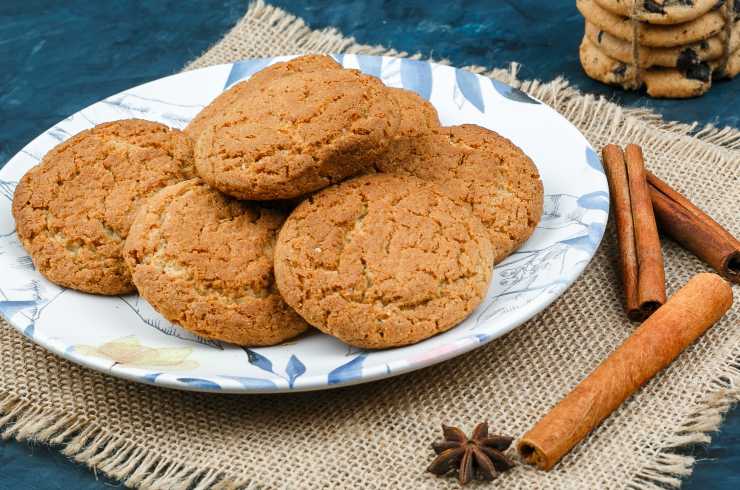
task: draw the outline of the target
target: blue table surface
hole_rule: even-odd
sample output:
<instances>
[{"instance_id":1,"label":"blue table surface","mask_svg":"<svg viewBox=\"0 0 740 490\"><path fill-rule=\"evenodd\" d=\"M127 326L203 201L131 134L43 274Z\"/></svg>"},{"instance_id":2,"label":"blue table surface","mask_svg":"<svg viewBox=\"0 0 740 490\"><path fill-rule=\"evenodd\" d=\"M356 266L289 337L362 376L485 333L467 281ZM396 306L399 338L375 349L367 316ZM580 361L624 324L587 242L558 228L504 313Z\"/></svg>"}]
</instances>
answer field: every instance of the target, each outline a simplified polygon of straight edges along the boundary
<instances>
[{"instance_id":1,"label":"blue table surface","mask_svg":"<svg viewBox=\"0 0 740 490\"><path fill-rule=\"evenodd\" d=\"M173 73L220 38L245 13L245 0L193 0L90 2L86 0L1 0L0 9L0 167L35 136L62 119L96 101L132 86ZM329 1L277 0L269 2L301 17L312 27L334 26L363 43L382 45L437 58L447 58L455 65L505 66L513 60L522 63L520 77L548 80L562 74L583 91L602 95L628 106L649 106L671 120L740 126L740 82L718 82L706 96L690 100L653 100L640 93L626 93L589 80L581 70L576 56L584 24L571 0L545 2L530 0L470 0L440 8L438 3L425 0L400 1L364 0ZM0 489L83 489L104 488L117 485L75 463L48 446L0 441ZM682 450L699 458L693 474L685 483L685 489L740 488L740 410L732 410L711 444Z\"/></svg>"}]
</instances>

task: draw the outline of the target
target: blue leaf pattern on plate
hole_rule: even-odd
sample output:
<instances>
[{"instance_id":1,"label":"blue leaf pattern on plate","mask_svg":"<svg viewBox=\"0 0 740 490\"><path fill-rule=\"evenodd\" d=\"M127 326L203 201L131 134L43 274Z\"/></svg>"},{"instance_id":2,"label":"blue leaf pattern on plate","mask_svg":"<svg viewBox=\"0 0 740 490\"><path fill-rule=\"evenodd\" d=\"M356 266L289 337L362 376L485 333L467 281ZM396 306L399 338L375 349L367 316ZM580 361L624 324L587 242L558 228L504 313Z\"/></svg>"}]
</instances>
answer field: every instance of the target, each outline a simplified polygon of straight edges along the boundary
<instances>
[{"instance_id":1,"label":"blue leaf pattern on plate","mask_svg":"<svg viewBox=\"0 0 740 490\"><path fill-rule=\"evenodd\" d=\"M12 201L17 182L11 181L0 180L0 196L5 197L8 201ZM8 237L15 234L15 228L13 223L9 222L7 228L3 227L0 231L0 238Z\"/></svg>"},{"instance_id":2,"label":"blue leaf pattern on plate","mask_svg":"<svg viewBox=\"0 0 740 490\"><path fill-rule=\"evenodd\" d=\"M597 155L592 148L588 147L585 151L586 160L588 165L595 170L603 174L604 170L601 161Z\"/></svg>"},{"instance_id":3,"label":"blue leaf pattern on plate","mask_svg":"<svg viewBox=\"0 0 740 490\"><path fill-rule=\"evenodd\" d=\"M17 301L10 300L6 301L0 301L0 312L9 320L17 313L24 310L34 308L37 306L37 301L33 300L23 300Z\"/></svg>"},{"instance_id":4,"label":"blue leaf pattern on plate","mask_svg":"<svg viewBox=\"0 0 740 490\"><path fill-rule=\"evenodd\" d=\"M344 55L345 54L338 53L336 54L332 54L331 57L334 58L335 61L341 65L343 65Z\"/></svg>"},{"instance_id":5,"label":"blue leaf pattern on plate","mask_svg":"<svg viewBox=\"0 0 740 490\"><path fill-rule=\"evenodd\" d=\"M474 340L475 342L482 343L486 341L490 336L485 334L476 334L474 335L462 338L461 341L470 340Z\"/></svg>"},{"instance_id":6,"label":"blue leaf pattern on plate","mask_svg":"<svg viewBox=\"0 0 740 490\"><path fill-rule=\"evenodd\" d=\"M234 63L224 86L224 90L227 89L237 82L250 77L257 72L268 66L271 62L273 58L267 58L263 59L245 60Z\"/></svg>"},{"instance_id":7,"label":"blue leaf pattern on plate","mask_svg":"<svg viewBox=\"0 0 740 490\"><path fill-rule=\"evenodd\" d=\"M575 271L589 261L603 234L609 207L607 186L599 156L572 127L563 136L564 143L576 150L574 162L553 161L564 168L549 175L560 194L546 196L543 216L534 238L496 267L494 298L488 298L468 324L448 337L454 344L445 345L441 352L452 352L461 343L468 346L489 341L498 334L495 321L521 309L524 314L533 304L558 294L575 279ZM307 352L302 340L272 349L243 349L249 362L238 361L242 349L197 337L172 326L135 294L115 299L104 299L112 305L111 316L117 312L133 317L127 306L144 322L133 321L133 327L150 328L177 339L175 347L186 342L200 344L193 347L200 356L204 346L226 351L207 350L201 360L214 361L215 375L189 369L176 372L168 367L161 372L121 365L112 370L113 374L160 386L215 392L231 391L268 392L333 387L361 382L393 374L399 369L413 369L418 367L411 358L403 358L404 363L343 345L331 344L331 351ZM13 232L14 224L9 212L16 182L10 181L45 154L49 146L99 122L125 117L141 117L181 128L207 101L189 86L188 98L169 102L169 94L154 88L154 82L108 98L66 119L46 132L40 143L33 143L19 152L13 173L3 172L6 180L0 180L0 204L4 213L0 222L0 269L7 273L0 276L0 312L13 318L13 326L27 336L35 336L40 344L60 332L49 327L60 313L79 307L77 293L71 292L44 315L44 310L66 291L41 278ZM479 116L483 120L502 118L505 129L511 112L547 118L550 109L534 107L539 102L522 91L496 81L488 82L470 72L432 66L418 61L338 54L333 59L358 67L367 74L377 76L385 74L388 82L413 90L428 101L434 90L453 88L452 117ZM243 61L219 68L210 85L211 93L249 77L277 59ZM66 338L57 337L51 348L85 365L91 363L67 347ZM527 107L503 99L531 105L537 114L526 113ZM473 106L484 114L472 112ZM220 364L222 357L228 364ZM329 365L323 357L326 352Z\"/></svg>"},{"instance_id":8,"label":"blue leaf pattern on plate","mask_svg":"<svg viewBox=\"0 0 740 490\"><path fill-rule=\"evenodd\" d=\"M605 224L597 222L589 223L588 229L588 233L589 239L595 248L598 244L605 231Z\"/></svg>"},{"instance_id":9,"label":"blue leaf pattern on plate","mask_svg":"<svg viewBox=\"0 0 740 490\"><path fill-rule=\"evenodd\" d=\"M373 76L377 77L381 77L382 57L372 56L357 55L357 59L360 70L364 73Z\"/></svg>"},{"instance_id":10,"label":"blue leaf pattern on plate","mask_svg":"<svg viewBox=\"0 0 740 490\"><path fill-rule=\"evenodd\" d=\"M36 270L32 260L33 259L29 256L16 257L16 262L18 269L24 270L30 272Z\"/></svg>"},{"instance_id":11,"label":"blue leaf pattern on plate","mask_svg":"<svg viewBox=\"0 0 740 490\"><path fill-rule=\"evenodd\" d=\"M254 389L259 390L276 388L276 384L271 380L249 377L236 376L226 375L221 375L220 377L233 380L239 383L246 389Z\"/></svg>"},{"instance_id":12,"label":"blue leaf pattern on plate","mask_svg":"<svg viewBox=\"0 0 740 490\"><path fill-rule=\"evenodd\" d=\"M249 363L256 366L265 371L269 372L274 373L271 361L266 357L260 354L253 350L247 348L243 348L248 358Z\"/></svg>"},{"instance_id":13,"label":"blue leaf pattern on plate","mask_svg":"<svg viewBox=\"0 0 740 490\"><path fill-rule=\"evenodd\" d=\"M593 251L596 245L590 236L586 235L565 240L561 241L562 244L589 252Z\"/></svg>"},{"instance_id":14,"label":"blue leaf pattern on plate","mask_svg":"<svg viewBox=\"0 0 740 490\"><path fill-rule=\"evenodd\" d=\"M64 141L71 136L66 130L57 126L53 126L48 132L50 136L60 142Z\"/></svg>"},{"instance_id":15,"label":"blue leaf pattern on plate","mask_svg":"<svg viewBox=\"0 0 740 490\"><path fill-rule=\"evenodd\" d=\"M154 384L156 381L156 379L163 373L157 372L153 373L151 373L141 376L141 379L148 383Z\"/></svg>"},{"instance_id":16,"label":"blue leaf pattern on plate","mask_svg":"<svg viewBox=\"0 0 740 490\"><path fill-rule=\"evenodd\" d=\"M361 378L362 372L362 365L368 355L362 353L350 361L342 365L331 371L328 375L328 384L332 385L333 384L344 383L356 379Z\"/></svg>"},{"instance_id":17,"label":"blue leaf pattern on plate","mask_svg":"<svg viewBox=\"0 0 740 490\"><path fill-rule=\"evenodd\" d=\"M305 373L306 369L305 365L294 355L291 355L286 370L288 377L289 386L292 388L296 379L300 376Z\"/></svg>"},{"instance_id":18,"label":"blue leaf pattern on plate","mask_svg":"<svg viewBox=\"0 0 740 490\"><path fill-rule=\"evenodd\" d=\"M185 377L183 378L177 378L178 383L179 382L195 388L212 391L218 391L222 389L221 386L214 382L208 380L197 378L191 378Z\"/></svg>"},{"instance_id":19,"label":"blue leaf pattern on plate","mask_svg":"<svg viewBox=\"0 0 740 490\"><path fill-rule=\"evenodd\" d=\"M431 65L424 62L406 59L402 59L400 71L402 84L403 88L414 91L426 100L430 99L432 88L432 78Z\"/></svg>"},{"instance_id":20,"label":"blue leaf pattern on plate","mask_svg":"<svg viewBox=\"0 0 740 490\"><path fill-rule=\"evenodd\" d=\"M485 112L485 106L481 92L478 76L466 70L458 69L455 72L457 85L465 98L481 112Z\"/></svg>"},{"instance_id":21,"label":"blue leaf pattern on plate","mask_svg":"<svg viewBox=\"0 0 740 490\"><path fill-rule=\"evenodd\" d=\"M17 184L17 182L0 180L0 195L6 198L10 201L12 201L14 192Z\"/></svg>"},{"instance_id":22,"label":"blue leaf pattern on plate","mask_svg":"<svg viewBox=\"0 0 740 490\"><path fill-rule=\"evenodd\" d=\"M224 348L219 341L202 337L176 326L164 319L152 308L150 304L137 295L129 295L127 296L119 296L120 300L129 307L144 324L166 335L190 342L192 342L221 350Z\"/></svg>"},{"instance_id":23,"label":"blue leaf pattern on plate","mask_svg":"<svg viewBox=\"0 0 740 490\"><path fill-rule=\"evenodd\" d=\"M491 79L491 82L494 88L499 94L508 99L513 101L531 104L542 104L521 90L508 85L500 81Z\"/></svg>"},{"instance_id":24,"label":"blue leaf pattern on plate","mask_svg":"<svg viewBox=\"0 0 740 490\"><path fill-rule=\"evenodd\" d=\"M187 125L192 118L202 109L203 105L199 104L193 104L175 103L157 98L128 93L124 93L111 96L101 102L117 113L114 117L129 118L135 118L154 119L174 127L181 128Z\"/></svg>"},{"instance_id":25,"label":"blue leaf pattern on plate","mask_svg":"<svg viewBox=\"0 0 740 490\"><path fill-rule=\"evenodd\" d=\"M609 205L609 194L603 191L597 191L580 196L577 200L578 205L584 208L602 210L608 213Z\"/></svg>"}]
</instances>

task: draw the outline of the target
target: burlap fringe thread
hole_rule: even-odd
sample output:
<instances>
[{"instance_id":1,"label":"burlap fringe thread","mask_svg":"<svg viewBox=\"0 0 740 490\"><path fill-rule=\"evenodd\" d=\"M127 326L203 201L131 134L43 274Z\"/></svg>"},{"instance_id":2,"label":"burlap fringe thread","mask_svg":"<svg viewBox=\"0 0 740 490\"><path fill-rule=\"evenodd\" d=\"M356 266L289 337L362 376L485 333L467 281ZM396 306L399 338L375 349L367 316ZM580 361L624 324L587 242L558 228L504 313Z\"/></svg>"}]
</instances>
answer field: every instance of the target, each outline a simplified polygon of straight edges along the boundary
<instances>
[{"instance_id":1,"label":"burlap fringe thread","mask_svg":"<svg viewBox=\"0 0 740 490\"><path fill-rule=\"evenodd\" d=\"M97 424L62 412L39 410L27 402L11 395L0 393L0 437L59 446L63 454L90 467L94 473L98 471L129 486L155 490L188 489L198 490L215 489L260 489L258 482L246 481L216 468L198 468L154 454L119 436L115 436ZM683 426L677 428L661 446L674 449L694 445L711 442L709 434L719 429L724 415L731 406L740 399L740 347L733 354L734 361L726 362L704 401ZM668 486L679 487L682 477L688 476L695 461L693 457L663 450L652 461L647 463L626 486L638 490L659 490Z\"/></svg>"},{"instance_id":2,"label":"burlap fringe thread","mask_svg":"<svg viewBox=\"0 0 740 490\"><path fill-rule=\"evenodd\" d=\"M45 443L61 447L62 453L129 486L156 489L203 489L260 488L258 483L244 480L217 468L198 468L155 454L122 437L113 435L95 423L62 412L42 411L21 399L0 391L0 434L2 438ZM663 121L659 115L647 109L627 109L612 103L602 97L584 96L561 78L545 84L537 80L520 82L517 77L518 65L513 63L510 68L489 70L477 66L467 67L471 71L509 83L538 98L555 109L585 132L598 131L603 134L625 137L638 144L657 143L663 150L680 152L688 158L711 162L725 152L740 150L740 131L730 128L719 129L714 127ZM733 351L709 389L707 398L683 426L679 427L661 445L671 450L659 452L653 461L649 461L626 487L641 490L649 490L680 486L680 478L690 475L694 457L677 453L678 448L710 441L709 433L718 430L723 416L732 405L740 400L740 344ZM312 31L299 19L258 0L252 4L245 18L268 20L307 52L325 50L326 46L350 53L407 56L403 53L377 46L364 46L342 36L334 29ZM670 134L668 138L655 132L656 128ZM193 69L192 62L186 69Z\"/></svg>"},{"instance_id":3,"label":"burlap fringe thread","mask_svg":"<svg viewBox=\"0 0 740 490\"><path fill-rule=\"evenodd\" d=\"M568 81L560 77L544 84L538 80L520 81L518 77L519 64L513 62L510 67L490 69L475 65L463 67L469 71L502 81L531 94L557 110L583 131L596 128L586 110L593 111L601 117L614 117L613 121L603 121L618 130L621 123L629 127L629 131L641 133L645 130L657 130L665 132L671 137L686 137L683 141L683 149L696 146L696 139L731 150L740 150L740 130L730 127L718 128L710 124L667 122L658 114L652 110L644 108L625 108L615 104L600 96L584 95L570 86ZM378 45L365 45L357 43L353 37L344 37L335 27L312 31L302 19L289 14L278 8L265 4L263 0L256 0L251 3L248 12L239 23L257 22L271 25L299 48L298 52L285 54L297 54L313 52L322 53L331 52L355 54L394 56L418 59L422 57L419 52L413 55ZM209 54L219 46L215 45L186 66L185 71L203 67L214 63ZM703 145L702 150L709 159L718 153ZM434 63L449 64L449 60L429 58Z\"/></svg>"},{"instance_id":4,"label":"burlap fringe thread","mask_svg":"<svg viewBox=\"0 0 740 490\"><path fill-rule=\"evenodd\" d=\"M39 410L24 401L6 394L0 394L0 416L1 438L6 439L13 438L19 441L39 442L62 447L63 454L90 467L96 474L98 470L130 487L168 490L173 489L189 489L200 490L213 489L258 488L256 484L240 480L217 469L200 469L156 455L119 436L114 436L96 424L67 414Z\"/></svg>"}]
</instances>

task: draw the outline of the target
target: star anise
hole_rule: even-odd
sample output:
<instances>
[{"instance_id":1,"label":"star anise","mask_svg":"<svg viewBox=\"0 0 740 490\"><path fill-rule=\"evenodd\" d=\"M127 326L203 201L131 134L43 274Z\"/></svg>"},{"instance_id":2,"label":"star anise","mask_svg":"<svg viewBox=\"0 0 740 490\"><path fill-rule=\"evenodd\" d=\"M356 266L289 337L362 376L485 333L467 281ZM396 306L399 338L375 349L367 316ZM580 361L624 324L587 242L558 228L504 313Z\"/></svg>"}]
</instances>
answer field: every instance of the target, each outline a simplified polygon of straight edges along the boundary
<instances>
[{"instance_id":1,"label":"star anise","mask_svg":"<svg viewBox=\"0 0 740 490\"><path fill-rule=\"evenodd\" d=\"M488 422L482 422L475 427L470 439L460 428L442 425L444 439L436 442L432 446L437 456L426 470L436 475L441 476L457 470L459 483L463 486L474 479L483 480L493 480L499 472L503 472L513 467L515 463L503 453L510 445L513 439L510 437L498 435L488 435Z\"/></svg>"}]
</instances>

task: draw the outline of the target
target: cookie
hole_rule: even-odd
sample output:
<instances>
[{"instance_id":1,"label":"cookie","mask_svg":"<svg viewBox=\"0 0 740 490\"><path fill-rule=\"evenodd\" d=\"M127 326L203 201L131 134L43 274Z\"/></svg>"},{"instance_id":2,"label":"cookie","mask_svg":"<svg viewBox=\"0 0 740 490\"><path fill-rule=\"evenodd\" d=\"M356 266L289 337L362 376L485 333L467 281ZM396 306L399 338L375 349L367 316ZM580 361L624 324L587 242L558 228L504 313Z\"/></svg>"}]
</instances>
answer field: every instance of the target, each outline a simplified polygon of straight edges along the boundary
<instances>
[{"instance_id":1,"label":"cookie","mask_svg":"<svg viewBox=\"0 0 740 490\"><path fill-rule=\"evenodd\" d=\"M396 100L401 115L397 139L402 138L415 136L428 133L430 129L435 129L440 127L439 115L435 107L429 102L413 91L401 88L387 88L388 92Z\"/></svg>"},{"instance_id":2,"label":"cookie","mask_svg":"<svg viewBox=\"0 0 740 490\"><path fill-rule=\"evenodd\" d=\"M730 54L724 67L716 65L712 65L714 70L713 75L714 79L725 78L733 78L740 73L740 47L735 49Z\"/></svg>"},{"instance_id":3,"label":"cookie","mask_svg":"<svg viewBox=\"0 0 740 490\"><path fill-rule=\"evenodd\" d=\"M266 84L290 74L297 73L306 73L334 69L342 69L342 65L336 62L331 56L319 54L310 54L296 57L286 61L273 64L261 70L253 75L250 79L254 84Z\"/></svg>"},{"instance_id":4,"label":"cookie","mask_svg":"<svg viewBox=\"0 0 740 490\"><path fill-rule=\"evenodd\" d=\"M530 236L540 219L543 207L543 187L536 166L524 152L510 141L495 132L476 125L468 124L438 129L415 141L416 150L399 158L384 158L377 167L378 172L409 175L437 183L447 195L460 205L468 207L481 221L487 230L495 252L495 261L499 263Z\"/></svg>"},{"instance_id":5,"label":"cookie","mask_svg":"<svg viewBox=\"0 0 740 490\"><path fill-rule=\"evenodd\" d=\"M652 47L674 47L694 43L711 37L721 32L725 23L722 11L713 10L692 21L675 25L662 25L640 24L638 31L638 41L640 45ZM614 14L602 8L593 0L577 0L577 7L586 20L608 33L618 38L631 42L634 34L633 22L628 18Z\"/></svg>"},{"instance_id":6,"label":"cookie","mask_svg":"<svg viewBox=\"0 0 740 490\"><path fill-rule=\"evenodd\" d=\"M390 95L395 98L398 104L400 113L400 122L399 129L395 137L389 143L388 150L379 155L374 166L379 167L385 166L382 162L386 160L392 161L415 158L420 146L418 139L429 134L433 130L441 128L438 113L432 104L414 92L400 88L388 88Z\"/></svg>"},{"instance_id":7,"label":"cookie","mask_svg":"<svg viewBox=\"0 0 740 490\"><path fill-rule=\"evenodd\" d=\"M146 198L165 186L194 177L192 143L183 133L154 122L131 119L102 124L80 133L49 151L40 163L23 176L17 187L13 201L13 211L19 239L31 256L36 269L51 281L62 286L86 292L110 295L129 293L135 290L122 256L121 251L135 213Z\"/></svg>"},{"instance_id":8,"label":"cookie","mask_svg":"<svg viewBox=\"0 0 740 490\"><path fill-rule=\"evenodd\" d=\"M484 227L468 210L455 204L435 185L413 177L377 174L356 178L320 191L299 205L288 218L279 234L275 252L275 274L278 287L285 300L311 324L349 344L365 348L384 348L411 344L452 328L473 311L485 296L492 273L493 251Z\"/></svg>"},{"instance_id":9,"label":"cookie","mask_svg":"<svg viewBox=\"0 0 740 490\"><path fill-rule=\"evenodd\" d=\"M653 24L678 24L696 19L713 9L723 6L724 0L594 0L600 7L620 16L631 17L635 19Z\"/></svg>"},{"instance_id":10,"label":"cookie","mask_svg":"<svg viewBox=\"0 0 740 490\"><path fill-rule=\"evenodd\" d=\"M165 188L152 197L137 214L125 244L123 253L139 293L167 319L200 336L248 346L273 345L302 333L309 327L282 299L275 286L273 270L273 251L277 233L285 218L284 212L232 199L209 187L197 178Z\"/></svg>"},{"instance_id":11,"label":"cookie","mask_svg":"<svg viewBox=\"0 0 740 490\"><path fill-rule=\"evenodd\" d=\"M715 60L721 58L724 52L724 43L725 35L724 31L701 42L669 48L654 48L639 46L638 59L641 67L661 66L666 67L677 67L684 70L702 61ZM585 35L607 55L624 63L632 63L633 56L632 43L615 37L586 21L585 26ZM730 37L730 51L733 52L740 47L740 23L735 23Z\"/></svg>"},{"instance_id":12,"label":"cookie","mask_svg":"<svg viewBox=\"0 0 740 490\"><path fill-rule=\"evenodd\" d=\"M640 75L641 81L646 87L648 94L653 97L664 98L687 98L701 95L711 88L711 77L712 67L707 61L691 66L687 73L674 68L651 68L643 70ZM589 77L607 84L617 85L629 89L638 89L635 85L635 70L634 65L624 63L608 56L597 47L588 37L584 36L579 52L580 59L583 69Z\"/></svg>"},{"instance_id":13,"label":"cookie","mask_svg":"<svg viewBox=\"0 0 740 490\"><path fill-rule=\"evenodd\" d=\"M195 146L196 171L207 183L227 194L242 199L265 200L294 198L319 189L365 170L384 152L398 131L400 120L398 105L394 97L389 97L385 86L376 78L364 75L356 70L326 69L307 72L292 72L263 84L243 104L239 104L217 122L207 127L200 136Z\"/></svg>"},{"instance_id":14,"label":"cookie","mask_svg":"<svg viewBox=\"0 0 740 490\"><path fill-rule=\"evenodd\" d=\"M256 73L245 81L241 81L219 95L193 118L183 131L196 142L205 127L213 123L241 103L249 100L250 95L256 91L258 86L290 73L343 68L333 58L323 55L304 55L285 62L276 63Z\"/></svg>"}]
</instances>

